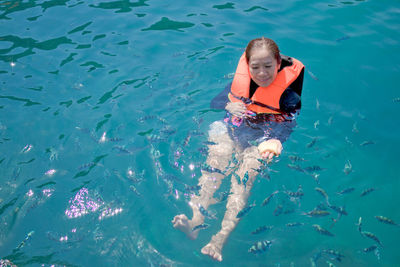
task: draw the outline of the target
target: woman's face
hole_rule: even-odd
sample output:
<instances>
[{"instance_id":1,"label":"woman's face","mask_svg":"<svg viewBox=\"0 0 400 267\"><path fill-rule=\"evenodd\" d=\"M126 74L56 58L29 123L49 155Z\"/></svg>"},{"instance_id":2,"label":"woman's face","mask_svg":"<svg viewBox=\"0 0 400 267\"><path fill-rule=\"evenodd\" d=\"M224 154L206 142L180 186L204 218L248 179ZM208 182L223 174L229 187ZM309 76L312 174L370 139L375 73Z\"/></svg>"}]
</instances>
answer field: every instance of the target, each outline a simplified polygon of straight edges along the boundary
<instances>
[{"instance_id":1,"label":"woman's face","mask_svg":"<svg viewBox=\"0 0 400 267\"><path fill-rule=\"evenodd\" d=\"M280 67L276 59L270 51L264 47L259 48L251 50L251 55L249 59L249 70L252 78L256 84L262 87L267 87L273 82L277 75L278 71Z\"/></svg>"}]
</instances>

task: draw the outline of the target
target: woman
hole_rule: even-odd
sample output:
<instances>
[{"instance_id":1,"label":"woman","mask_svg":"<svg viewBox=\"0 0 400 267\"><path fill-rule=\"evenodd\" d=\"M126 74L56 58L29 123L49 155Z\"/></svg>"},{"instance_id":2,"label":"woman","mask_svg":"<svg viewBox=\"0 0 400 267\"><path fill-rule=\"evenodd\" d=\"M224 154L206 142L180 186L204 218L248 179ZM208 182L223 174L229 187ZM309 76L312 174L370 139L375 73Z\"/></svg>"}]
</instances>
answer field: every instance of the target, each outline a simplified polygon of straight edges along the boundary
<instances>
[{"instance_id":1,"label":"woman","mask_svg":"<svg viewBox=\"0 0 400 267\"><path fill-rule=\"evenodd\" d=\"M200 251L218 261L222 261L222 249L229 235L236 226L245 210L248 197L261 164L261 158L269 162L275 156L279 156L282 149L282 143L286 140L295 124L295 115L301 106L300 98L304 73L304 67L301 62L293 58L281 56L278 47L274 41L264 37L251 40L240 60L231 86L228 94L224 92L224 98L229 101L225 107L228 112L224 122L218 121L211 124L209 134L209 153L206 163L212 167L202 171L202 175L199 179L200 190L198 195L193 195L189 204L194 212L191 221L183 214L175 216L172 222L174 227L186 233L189 238L195 239L203 225L205 217L212 217L207 210L210 205L216 202L213 196L215 192L219 187L223 178L229 175L232 170L231 183L231 188L226 207L227 209L221 224L221 230L211 238L210 242ZM233 151L238 155L236 166L231 166ZM218 107L213 100L214 108Z\"/></svg>"}]
</instances>

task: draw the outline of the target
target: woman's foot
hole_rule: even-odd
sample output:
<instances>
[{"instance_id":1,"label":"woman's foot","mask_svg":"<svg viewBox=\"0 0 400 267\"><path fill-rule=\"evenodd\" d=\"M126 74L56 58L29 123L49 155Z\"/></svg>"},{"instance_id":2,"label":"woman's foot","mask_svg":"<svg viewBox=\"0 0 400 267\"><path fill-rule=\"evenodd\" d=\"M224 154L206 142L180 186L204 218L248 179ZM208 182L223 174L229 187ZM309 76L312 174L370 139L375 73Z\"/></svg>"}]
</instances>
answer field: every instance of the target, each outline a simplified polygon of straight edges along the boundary
<instances>
[{"instance_id":1,"label":"woman's foot","mask_svg":"<svg viewBox=\"0 0 400 267\"><path fill-rule=\"evenodd\" d=\"M201 253L205 254L203 255L208 255L215 260L219 261L223 261L222 260L221 248L217 246L211 241L210 243L205 246L201 249Z\"/></svg>"},{"instance_id":2,"label":"woman's foot","mask_svg":"<svg viewBox=\"0 0 400 267\"><path fill-rule=\"evenodd\" d=\"M197 238L198 234L198 230L192 231L193 228L192 221L189 220L186 215L182 214L178 215L176 215L172 221L173 227L180 230L186 234L192 240Z\"/></svg>"}]
</instances>

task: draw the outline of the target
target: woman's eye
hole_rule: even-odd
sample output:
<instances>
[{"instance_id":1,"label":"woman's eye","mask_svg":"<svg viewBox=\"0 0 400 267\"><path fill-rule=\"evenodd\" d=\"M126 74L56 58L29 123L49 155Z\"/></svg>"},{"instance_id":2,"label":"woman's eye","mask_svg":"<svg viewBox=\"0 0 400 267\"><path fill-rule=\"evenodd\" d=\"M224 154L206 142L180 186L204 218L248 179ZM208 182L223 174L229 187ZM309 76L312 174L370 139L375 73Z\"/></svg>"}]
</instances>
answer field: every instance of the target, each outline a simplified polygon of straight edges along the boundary
<instances>
[{"instance_id":1,"label":"woman's eye","mask_svg":"<svg viewBox=\"0 0 400 267\"><path fill-rule=\"evenodd\" d=\"M270 68L272 66L270 65L265 65L265 68Z\"/></svg>"}]
</instances>

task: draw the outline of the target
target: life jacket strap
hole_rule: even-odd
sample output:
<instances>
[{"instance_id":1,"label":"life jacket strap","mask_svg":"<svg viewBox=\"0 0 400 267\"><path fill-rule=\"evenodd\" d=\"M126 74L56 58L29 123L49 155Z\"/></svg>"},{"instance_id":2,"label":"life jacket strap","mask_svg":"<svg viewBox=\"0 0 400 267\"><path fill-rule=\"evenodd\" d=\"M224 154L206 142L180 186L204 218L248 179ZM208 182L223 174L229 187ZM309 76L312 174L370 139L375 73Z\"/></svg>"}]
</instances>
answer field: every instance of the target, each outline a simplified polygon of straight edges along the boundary
<instances>
[{"instance_id":1,"label":"life jacket strap","mask_svg":"<svg viewBox=\"0 0 400 267\"><path fill-rule=\"evenodd\" d=\"M237 99L240 100L247 105L252 104L260 106L278 112L282 114L283 114L287 113L278 108L273 107L269 105L256 101L250 99L245 97L236 95L231 92L230 93L231 95Z\"/></svg>"}]
</instances>

